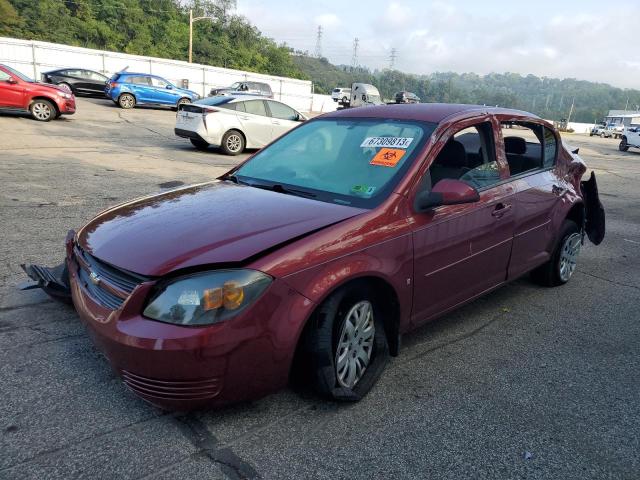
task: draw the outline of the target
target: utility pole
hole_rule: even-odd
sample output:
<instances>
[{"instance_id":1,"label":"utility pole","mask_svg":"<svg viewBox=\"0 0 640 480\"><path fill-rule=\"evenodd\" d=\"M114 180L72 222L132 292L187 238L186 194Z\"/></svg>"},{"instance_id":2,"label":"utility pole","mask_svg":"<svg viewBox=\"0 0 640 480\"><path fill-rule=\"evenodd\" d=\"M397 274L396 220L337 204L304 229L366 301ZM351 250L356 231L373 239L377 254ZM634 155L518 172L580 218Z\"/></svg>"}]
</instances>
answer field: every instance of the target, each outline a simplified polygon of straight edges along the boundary
<instances>
[{"instance_id":1,"label":"utility pole","mask_svg":"<svg viewBox=\"0 0 640 480\"><path fill-rule=\"evenodd\" d=\"M193 23L198 22L196 21L204 20L208 19L214 21L216 18L205 16L197 17L193 18L193 11L191 8L189 11L189 44L188 59L189 63L192 63L192 54L193 32Z\"/></svg>"},{"instance_id":2,"label":"utility pole","mask_svg":"<svg viewBox=\"0 0 640 480\"><path fill-rule=\"evenodd\" d=\"M354 69L357 65L357 56L359 43L359 39L354 37L352 59L351 64Z\"/></svg>"},{"instance_id":3,"label":"utility pole","mask_svg":"<svg viewBox=\"0 0 640 480\"><path fill-rule=\"evenodd\" d=\"M396 55L397 57L397 52L396 48L392 48L391 50L390 57L390 62L389 66L390 70L393 70L395 65Z\"/></svg>"},{"instance_id":4,"label":"utility pole","mask_svg":"<svg viewBox=\"0 0 640 480\"><path fill-rule=\"evenodd\" d=\"M322 42L321 44L322 38L323 30L321 25L319 25L317 30L317 34L315 50L315 55L318 59L322 57Z\"/></svg>"},{"instance_id":5,"label":"utility pole","mask_svg":"<svg viewBox=\"0 0 640 480\"><path fill-rule=\"evenodd\" d=\"M567 120L567 127L568 129L568 125L571 119L572 114L574 109L574 105L575 97L572 99L572 103L571 105L569 114Z\"/></svg>"}]
</instances>

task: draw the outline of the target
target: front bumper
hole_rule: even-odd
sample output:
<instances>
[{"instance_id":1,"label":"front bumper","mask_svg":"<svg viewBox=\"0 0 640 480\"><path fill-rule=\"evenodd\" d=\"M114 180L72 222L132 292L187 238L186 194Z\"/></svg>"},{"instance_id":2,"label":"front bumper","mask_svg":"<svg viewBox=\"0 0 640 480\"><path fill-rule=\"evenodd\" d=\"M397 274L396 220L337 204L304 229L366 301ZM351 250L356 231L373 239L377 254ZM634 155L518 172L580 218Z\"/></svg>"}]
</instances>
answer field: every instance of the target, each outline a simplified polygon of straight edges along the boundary
<instances>
[{"instance_id":1,"label":"front bumper","mask_svg":"<svg viewBox=\"0 0 640 480\"><path fill-rule=\"evenodd\" d=\"M148 402L165 409L178 410L220 406L238 401L258 398L281 388L287 383L291 364L300 332L306 318L310 315L313 303L276 278L271 285L252 307L233 319L206 327L185 327L151 320L140 315L155 281L140 283L116 311L106 307L90 295L90 290L80 275L81 264L74 259L73 249L68 249L67 262L73 304L96 346L102 351L127 386L135 393Z\"/></svg>"},{"instance_id":2,"label":"front bumper","mask_svg":"<svg viewBox=\"0 0 640 480\"><path fill-rule=\"evenodd\" d=\"M67 115L76 113L76 105L75 98L73 97L70 99L56 99L56 103L59 110L61 114L65 114Z\"/></svg>"}]
</instances>

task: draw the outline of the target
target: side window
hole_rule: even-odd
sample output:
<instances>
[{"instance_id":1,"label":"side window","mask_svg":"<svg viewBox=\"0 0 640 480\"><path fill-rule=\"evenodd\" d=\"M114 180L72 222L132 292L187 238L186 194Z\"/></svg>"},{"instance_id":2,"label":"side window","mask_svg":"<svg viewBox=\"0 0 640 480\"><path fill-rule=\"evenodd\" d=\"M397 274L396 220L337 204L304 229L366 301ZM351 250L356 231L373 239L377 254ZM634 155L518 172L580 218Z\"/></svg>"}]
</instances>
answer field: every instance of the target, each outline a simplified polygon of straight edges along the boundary
<instances>
[{"instance_id":1,"label":"side window","mask_svg":"<svg viewBox=\"0 0 640 480\"><path fill-rule=\"evenodd\" d=\"M152 86L160 88L165 88L168 86L168 82L165 81L159 78L153 77L151 77Z\"/></svg>"},{"instance_id":2,"label":"side window","mask_svg":"<svg viewBox=\"0 0 640 480\"><path fill-rule=\"evenodd\" d=\"M557 141L555 136L553 132L548 128L544 126L544 150L543 167L546 168L552 167L556 164L557 150Z\"/></svg>"},{"instance_id":3,"label":"side window","mask_svg":"<svg viewBox=\"0 0 640 480\"><path fill-rule=\"evenodd\" d=\"M81 70L67 70L63 73L67 76L77 77L82 78L83 76L83 71Z\"/></svg>"},{"instance_id":4,"label":"side window","mask_svg":"<svg viewBox=\"0 0 640 480\"><path fill-rule=\"evenodd\" d=\"M235 105L235 110L239 112L246 112L245 106L245 102L236 102L232 104Z\"/></svg>"},{"instance_id":5,"label":"side window","mask_svg":"<svg viewBox=\"0 0 640 480\"><path fill-rule=\"evenodd\" d=\"M267 84L260 84L260 87L262 94L267 95L271 95L272 93L272 91L269 85Z\"/></svg>"},{"instance_id":6,"label":"side window","mask_svg":"<svg viewBox=\"0 0 640 480\"><path fill-rule=\"evenodd\" d=\"M542 168L543 164L543 150L542 146L543 138L543 127L537 124L522 122L503 122L501 126L503 135L505 152L511 176L519 175L531 171Z\"/></svg>"},{"instance_id":7,"label":"side window","mask_svg":"<svg viewBox=\"0 0 640 480\"><path fill-rule=\"evenodd\" d=\"M217 106L219 107L228 110L236 110L239 103L232 103L228 102Z\"/></svg>"},{"instance_id":8,"label":"side window","mask_svg":"<svg viewBox=\"0 0 640 480\"><path fill-rule=\"evenodd\" d=\"M298 119L298 115L297 112L288 106L278 102L272 101L268 101L269 108L272 117L280 119L294 121Z\"/></svg>"},{"instance_id":9,"label":"side window","mask_svg":"<svg viewBox=\"0 0 640 480\"><path fill-rule=\"evenodd\" d=\"M103 82L107 80L107 77L104 76L96 72L90 71L86 71L87 77L93 80L97 81L101 81Z\"/></svg>"},{"instance_id":10,"label":"side window","mask_svg":"<svg viewBox=\"0 0 640 480\"><path fill-rule=\"evenodd\" d=\"M260 100L252 100L244 102L246 112L251 114L263 116L268 116L266 110L265 106L264 101Z\"/></svg>"},{"instance_id":11,"label":"side window","mask_svg":"<svg viewBox=\"0 0 640 480\"><path fill-rule=\"evenodd\" d=\"M0 81L8 81L11 77L9 74L1 70L0 71Z\"/></svg>"},{"instance_id":12,"label":"side window","mask_svg":"<svg viewBox=\"0 0 640 480\"><path fill-rule=\"evenodd\" d=\"M490 122L483 122L456 132L448 141L439 153L430 167L431 181L432 185L445 178L461 180L478 189L487 188L501 181L499 167L496 160L492 127Z\"/></svg>"},{"instance_id":13,"label":"side window","mask_svg":"<svg viewBox=\"0 0 640 480\"><path fill-rule=\"evenodd\" d=\"M138 85L144 85L149 86L150 82L148 77L140 76L135 76L133 77L129 77L129 82L127 83L130 83Z\"/></svg>"}]
</instances>

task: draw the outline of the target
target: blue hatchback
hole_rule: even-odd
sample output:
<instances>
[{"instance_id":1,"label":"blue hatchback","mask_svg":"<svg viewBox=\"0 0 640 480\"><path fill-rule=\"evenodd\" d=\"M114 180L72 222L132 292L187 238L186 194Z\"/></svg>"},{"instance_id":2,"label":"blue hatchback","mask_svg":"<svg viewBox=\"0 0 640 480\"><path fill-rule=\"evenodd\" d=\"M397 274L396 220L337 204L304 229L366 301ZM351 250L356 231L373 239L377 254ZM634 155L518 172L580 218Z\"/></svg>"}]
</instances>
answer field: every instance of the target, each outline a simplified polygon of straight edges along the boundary
<instances>
[{"instance_id":1,"label":"blue hatchback","mask_svg":"<svg viewBox=\"0 0 640 480\"><path fill-rule=\"evenodd\" d=\"M176 107L185 103L190 103L200 98L198 94L190 90L179 88L164 78L153 75L141 73L120 72L112 76L106 85L105 94L122 108L128 109L140 104L170 105Z\"/></svg>"}]
</instances>

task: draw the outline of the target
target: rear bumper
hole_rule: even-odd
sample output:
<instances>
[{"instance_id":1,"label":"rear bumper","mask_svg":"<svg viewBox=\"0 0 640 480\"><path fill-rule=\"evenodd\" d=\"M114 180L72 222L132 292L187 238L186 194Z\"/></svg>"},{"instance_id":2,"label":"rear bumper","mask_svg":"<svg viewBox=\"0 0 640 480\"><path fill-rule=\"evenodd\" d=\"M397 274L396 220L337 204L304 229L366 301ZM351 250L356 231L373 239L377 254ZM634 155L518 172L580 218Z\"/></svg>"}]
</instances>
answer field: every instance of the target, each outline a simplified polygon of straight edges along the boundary
<instances>
[{"instance_id":1,"label":"rear bumper","mask_svg":"<svg viewBox=\"0 0 640 480\"><path fill-rule=\"evenodd\" d=\"M206 141L201 135L196 132L193 131L176 128L174 128L174 133L178 136L184 138L194 139L206 142Z\"/></svg>"},{"instance_id":2,"label":"rear bumper","mask_svg":"<svg viewBox=\"0 0 640 480\"><path fill-rule=\"evenodd\" d=\"M186 327L151 320L141 315L154 282L150 281L140 284L117 310L106 308L90 295L79 274L80 266L71 254L67 258L69 281L73 303L92 340L104 354L127 387L147 402L168 410L187 410L204 407L216 407L243 400L258 398L281 388L288 382L289 371L300 331L314 304L277 279L251 308L231 320L205 327Z\"/></svg>"}]
</instances>

